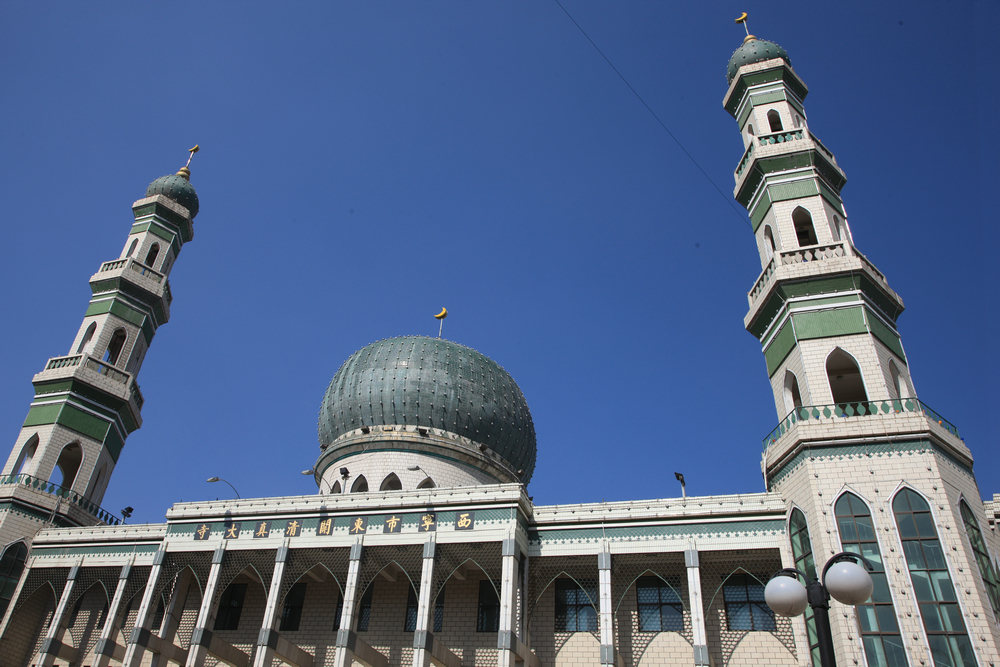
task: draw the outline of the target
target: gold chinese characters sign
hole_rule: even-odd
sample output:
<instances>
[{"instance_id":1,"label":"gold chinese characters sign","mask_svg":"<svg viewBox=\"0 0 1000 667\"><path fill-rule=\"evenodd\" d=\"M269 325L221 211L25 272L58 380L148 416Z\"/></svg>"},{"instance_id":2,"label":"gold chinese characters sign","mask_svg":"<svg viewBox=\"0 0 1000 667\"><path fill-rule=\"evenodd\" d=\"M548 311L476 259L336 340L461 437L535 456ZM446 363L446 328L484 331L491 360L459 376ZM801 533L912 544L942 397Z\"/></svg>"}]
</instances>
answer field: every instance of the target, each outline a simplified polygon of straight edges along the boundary
<instances>
[{"instance_id":1,"label":"gold chinese characters sign","mask_svg":"<svg viewBox=\"0 0 1000 667\"><path fill-rule=\"evenodd\" d=\"M299 518L216 523L203 523L195 525L193 533L194 539L200 541L208 540L212 537L233 540L250 537L257 539L310 536L331 537L337 528L342 531L346 529L348 535L366 535L370 528L383 534L401 534L405 523L409 532L415 529L418 533L438 531L438 512L430 511L417 514L389 514L370 516ZM445 525L457 531L470 531L476 528L476 512L471 511L454 511L454 523L448 511Z\"/></svg>"}]
</instances>

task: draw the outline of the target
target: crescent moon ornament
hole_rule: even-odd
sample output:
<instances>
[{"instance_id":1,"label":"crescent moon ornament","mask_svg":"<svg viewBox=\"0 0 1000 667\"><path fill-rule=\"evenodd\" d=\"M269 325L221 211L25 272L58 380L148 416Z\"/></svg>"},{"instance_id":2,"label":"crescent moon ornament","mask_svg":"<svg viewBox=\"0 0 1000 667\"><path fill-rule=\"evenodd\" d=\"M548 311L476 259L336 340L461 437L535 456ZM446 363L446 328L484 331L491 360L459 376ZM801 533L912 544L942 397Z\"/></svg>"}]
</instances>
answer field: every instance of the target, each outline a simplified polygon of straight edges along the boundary
<instances>
[{"instance_id":1,"label":"crescent moon ornament","mask_svg":"<svg viewBox=\"0 0 1000 667\"><path fill-rule=\"evenodd\" d=\"M433 316L437 319L442 320L447 317L448 313L447 309L443 307L440 313L439 313Z\"/></svg>"},{"instance_id":2,"label":"crescent moon ornament","mask_svg":"<svg viewBox=\"0 0 1000 667\"><path fill-rule=\"evenodd\" d=\"M743 12L741 16L734 21L737 23L741 23L745 21L747 17L747 13Z\"/></svg>"}]
</instances>

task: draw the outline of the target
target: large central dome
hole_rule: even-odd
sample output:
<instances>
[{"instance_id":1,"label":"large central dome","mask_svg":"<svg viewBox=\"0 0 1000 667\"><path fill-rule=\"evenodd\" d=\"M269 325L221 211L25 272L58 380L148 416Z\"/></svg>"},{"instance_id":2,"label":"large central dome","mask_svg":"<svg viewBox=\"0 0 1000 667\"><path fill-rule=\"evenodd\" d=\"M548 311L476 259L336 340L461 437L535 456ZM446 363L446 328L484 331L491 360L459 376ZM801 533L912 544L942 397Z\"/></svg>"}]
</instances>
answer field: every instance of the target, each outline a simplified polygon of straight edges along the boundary
<instances>
[{"instance_id":1,"label":"large central dome","mask_svg":"<svg viewBox=\"0 0 1000 667\"><path fill-rule=\"evenodd\" d=\"M334 376L323 399L319 415L318 433L321 446L327 446L343 435L364 427L383 425L403 425L438 429L459 435L486 446L509 463L513 469L521 470L524 483L530 480L536 461L536 437L528 406L521 391L510 375L491 359L472 349L452 342L428 337L405 336L372 343L349 357Z\"/></svg>"}]
</instances>

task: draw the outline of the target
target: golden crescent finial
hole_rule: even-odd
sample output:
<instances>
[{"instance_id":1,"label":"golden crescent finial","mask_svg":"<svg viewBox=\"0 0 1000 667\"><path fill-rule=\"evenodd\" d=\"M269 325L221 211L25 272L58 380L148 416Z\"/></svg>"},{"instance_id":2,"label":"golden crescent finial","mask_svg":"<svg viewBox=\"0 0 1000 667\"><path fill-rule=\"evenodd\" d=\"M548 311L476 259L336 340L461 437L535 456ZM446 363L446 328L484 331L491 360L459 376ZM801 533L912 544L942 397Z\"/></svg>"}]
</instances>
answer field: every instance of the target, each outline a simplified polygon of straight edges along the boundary
<instances>
[{"instance_id":1,"label":"golden crescent finial","mask_svg":"<svg viewBox=\"0 0 1000 667\"><path fill-rule=\"evenodd\" d=\"M741 16L736 19L735 20L736 23L742 23L746 21L747 16L748 16L746 12L743 12Z\"/></svg>"}]
</instances>

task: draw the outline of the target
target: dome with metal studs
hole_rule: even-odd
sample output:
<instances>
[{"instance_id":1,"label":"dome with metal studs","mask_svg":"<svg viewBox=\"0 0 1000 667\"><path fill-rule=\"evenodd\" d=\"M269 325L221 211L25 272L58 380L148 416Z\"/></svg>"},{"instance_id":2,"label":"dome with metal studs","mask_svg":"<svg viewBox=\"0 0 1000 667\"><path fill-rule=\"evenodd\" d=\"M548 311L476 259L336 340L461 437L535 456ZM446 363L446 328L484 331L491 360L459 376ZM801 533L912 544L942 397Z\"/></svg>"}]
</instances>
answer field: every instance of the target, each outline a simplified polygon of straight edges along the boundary
<instances>
[{"instance_id":1,"label":"dome with metal studs","mask_svg":"<svg viewBox=\"0 0 1000 667\"><path fill-rule=\"evenodd\" d=\"M517 470L523 470L522 480L526 483L530 480L536 462L536 435L528 406L520 389L511 376L493 360L470 348L445 340L419 336L404 336L375 342L351 355L333 377L321 404L318 427L320 445L328 445L342 435L364 426L389 425L419 426L447 431L487 446Z\"/></svg>"},{"instance_id":2,"label":"dome with metal studs","mask_svg":"<svg viewBox=\"0 0 1000 667\"><path fill-rule=\"evenodd\" d=\"M785 49L773 42L757 39L754 35L749 35L741 46L733 54L728 64L727 73L727 82L731 84L739 68L743 66L776 58L782 58L791 66L790 59Z\"/></svg>"},{"instance_id":3,"label":"dome with metal studs","mask_svg":"<svg viewBox=\"0 0 1000 667\"><path fill-rule=\"evenodd\" d=\"M182 168L178 173L161 177L153 181L147 188L145 197L149 197L157 195L163 195L188 209L192 221L198 212L199 203L197 194L188 177L189 172L187 168Z\"/></svg>"}]
</instances>

